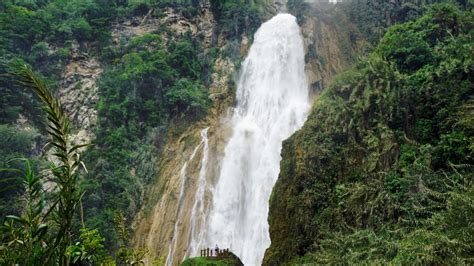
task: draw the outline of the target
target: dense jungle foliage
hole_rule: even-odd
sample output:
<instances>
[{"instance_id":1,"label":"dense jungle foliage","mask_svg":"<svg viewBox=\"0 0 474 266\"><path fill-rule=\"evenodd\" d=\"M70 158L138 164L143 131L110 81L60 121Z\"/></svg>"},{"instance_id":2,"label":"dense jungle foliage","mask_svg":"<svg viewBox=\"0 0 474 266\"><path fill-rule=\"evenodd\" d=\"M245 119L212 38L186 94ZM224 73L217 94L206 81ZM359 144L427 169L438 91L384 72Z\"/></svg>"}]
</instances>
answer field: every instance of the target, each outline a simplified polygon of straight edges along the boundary
<instances>
[{"instance_id":1,"label":"dense jungle foliage","mask_svg":"<svg viewBox=\"0 0 474 266\"><path fill-rule=\"evenodd\" d=\"M472 1L466 0L454 0L450 1L442 0L419 0L415 1L411 0L395 0L391 1L377 0L361 0L359 1L344 1L339 5L349 17L352 22L356 24L364 37L374 45L377 45L378 41L382 38L388 28L393 25L398 23L410 21L418 18L422 16L432 4L447 2L455 3L462 8L472 7Z\"/></svg>"},{"instance_id":2,"label":"dense jungle foliage","mask_svg":"<svg viewBox=\"0 0 474 266\"><path fill-rule=\"evenodd\" d=\"M354 43L359 39L368 40L372 45L376 46L389 27L395 24L414 20L422 16L432 4L447 2L446 0L395 0L391 1L381 0L367 0L349 1L341 0L336 6L336 10L342 12L358 29L357 33L351 32L351 38ZM302 24L306 16L326 17L333 12L327 11L333 8L322 3L318 5L316 1L316 9L312 8L315 4L309 4L310 1L300 0L288 0L287 7L289 12L296 16L299 24ZM453 0L448 2L455 3L461 7L466 9L472 7L472 1L466 0ZM333 19L339 19L341 18L333 15Z\"/></svg>"},{"instance_id":3,"label":"dense jungle foliage","mask_svg":"<svg viewBox=\"0 0 474 266\"><path fill-rule=\"evenodd\" d=\"M239 37L244 33L252 33L261 25L261 15L258 8L258 0L257 3L253 3L255 1L244 0L211 0L211 8L216 18L219 22L220 30L224 32L228 36L232 38Z\"/></svg>"},{"instance_id":4,"label":"dense jungle foliage","mask_svg":"<svg viewBox=\"0 0 474 266\"><path fill-rule=\"evenodd\" d=\"M373 53L354 68L339 76L316 102L308 120L302 129L284 143L280 175L271 197L269 222L272 244L265 257L265 264L293 263L432 264L471 264L474 257L474 189L473 185L474 171L474 100L473 15L472 8L453 4L440 4L430 7L426 14L419 19L390 27Z\"/></svg>"}]
</instances>

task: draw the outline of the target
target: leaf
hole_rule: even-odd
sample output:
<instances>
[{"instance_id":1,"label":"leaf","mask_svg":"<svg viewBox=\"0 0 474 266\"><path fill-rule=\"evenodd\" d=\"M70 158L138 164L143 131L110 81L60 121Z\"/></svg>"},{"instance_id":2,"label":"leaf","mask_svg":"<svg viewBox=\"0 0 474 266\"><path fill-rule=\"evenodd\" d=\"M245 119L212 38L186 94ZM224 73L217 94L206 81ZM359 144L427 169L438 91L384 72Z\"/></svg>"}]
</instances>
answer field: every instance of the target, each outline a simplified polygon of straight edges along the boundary
<instances>
[{"instance_id":1,"label":"leaf","mask_svg":"<svg viewBox=\"0 0 474 266\"><path fill-rule=\"evenodd\" d=\"M76 145L69 151L68 155L72 155L70 154L77 150L81 148L86 147L92 146L93 145L88 143L86 144Z\"/></svg>"},{"instance_id":2,"label":"leaf","mask_svg":"<svg viewBox=\"0 0 474 266\"><path fill-rule=\"evenodd\" d=\"M21 64L11 67L10 74L15 77L18 84L33 90L44 105L48 120L47 131L51 139L49 144L55 147L56 150L54 154L61 162L51 162L51 170L54 176L51 180L56 186L57 193L53 194L53 203L42 217L43 222L54 209L54 220L58 223L58 227L55 231L51 245L48 245L44 258L44 264L49 265L55 258L58 248L62 249L67 247L71 241L70 235L72 220L78 200L78 193L79 187L76 176L72 170L80 164L79 158L74 151L87 145L77 145L68 150L69 145L68 138L70 124L67 116L59 100L55 98L42 80L25 64ZM37 237L41 237L46 234L47 226L41 224L35 233ZM10 219L24 224L26 221L20 217L12 216ZM63 261L65 254L60 254L59 261ZM33 191L32 195L39 195L38 191ZM43 208L38 208L35 210L40 210ZM31 180L34 180L31 174Z\"/></svg>"},{"instance_id":3,"label":"leaf","mask_svg":"<svg viewBox=\"0 0 474 266\"><path fill-rule=\"evenodd\" d=\"M85 172L88 173L88 170L86 166L83 161L80 161L80 163L82 166Z\"/></svg>"},{"instance_id":4,"label":"leaf","mask_svg":"<svg viewBox=\"0 0 474 266\"><path fill-rule=\"evenodd\" d=\"M36 237L40 239L41 238L46 234L48 227L46 224L40 224L37 230L34 232L33 237Z\"/></svg>"},{"instance_id":5,"label":"leaf","mask_svg":"<svg viewBox=\"0 0 474 266\"><path fill-rule=\"evenodd\" d=\"M50 142L50 144L56 147L62 151L66 152L66 148L56 143L52 142Z\"/></svg>"},{"instance_id":6,"label":"leaf","mask_svg":"<svg viewBox=\"0 0 474 266\"><path fill-rule=\"evenodd\" d=\"M67 155L66 157L63 153L54 153L51 155L53 155L61 159L63 159L61 160L67 162L68 159Z\"/></svg>"},{"instance_id":7,"label":"leaf","mask_svg":"<svg viewBox=\"0 0 474 266\"><path fill-rule=\"evenodd\" d=\"M17 187L19 186L17 185L18 186L13 185L9 185L11 186L7 186L0 188L0 193L4 193L3 192L11 190L16 188Z\"/></svg>"},{"instance_id":8,"label":"leaf","mask_svg":"<svg viewBox=\"0 0 474 266\"><path fill-rule=\"evenodd\" d=\"M52 127L49 123L48 128L52 130L53 131L49 131L49 129L47 132L59 141L63 144L64 144L64 137L62 132L56 128Z\"/></svg>"},{"instance_id":9,"label":"leaf","mask_svg":"<svg viewBox=\"0 0 474 266\"><path fill-rule=\"evenodd\" d=\"M29 222L24 219L20 217L13 215L9 215L5 217L7 218L5 219L9 219L15 221L16 221L22 224L29 224L27 223Z\"/></svg>"},{"instance_id":10,"label":"leaf","mask_svg":"<svg viewBox=\"0 0 474 266\"><path fill-rule=\"evenodd\" d=\"M19 169L2 168L1 168L0 167L0 172L13 172L20 173L23 172ZM1 179L0 182L2 182Z\"/></svg>"},{"instance_id":11,"label":"leaf","mask_svg":"<svg viewBox=\"0 0 474 266\"><path fill-rule=\"evenodd\" d=\"M59 131L61 129L60 122L55 119L52 119L54 118L50 115L46 118L57 127L55 128L58 129L58 133L60 134L64 133Z\"/></svg>"}]
</instances>

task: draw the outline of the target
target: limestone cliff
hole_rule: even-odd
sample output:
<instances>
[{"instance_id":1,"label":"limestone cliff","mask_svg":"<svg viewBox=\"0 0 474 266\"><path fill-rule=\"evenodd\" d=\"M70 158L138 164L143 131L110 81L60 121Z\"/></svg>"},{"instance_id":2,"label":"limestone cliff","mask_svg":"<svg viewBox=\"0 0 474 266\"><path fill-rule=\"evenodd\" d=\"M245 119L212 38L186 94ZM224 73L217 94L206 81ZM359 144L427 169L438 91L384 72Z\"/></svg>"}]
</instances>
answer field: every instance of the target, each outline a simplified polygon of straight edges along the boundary
<instances>
[{"instance_id":1,"label":"limestone cliff","mask_svg":"<svg viewBox=\"0 0 474 266\"><path fill-rule=\"evenodd\" d=\"M306 76L312 93L319 94L324 88L328 86L334 76L351 66L356 60L357 56L367 44L363 39L354 39L353 36L358 36L358 30L349 20L344 13L339 10L334 4L307 4L303 12L294 11L299 18L305 45Z\"/></svg>"},{"instance_id":2,"label":"limestone cliff","mask_svg":"<svg viewBox=\"0 0 474 266\"><path fill-rule=\"evenodd\" d=\"M97 113L96 106L98 99L98 95L96 82L102 72L102 67L99 61L94 57L79 49L79 45L76 41L71 48L71 57L67 63L61 77L60 88L58 93L61 101L76 129L73 133L72 139L79 143L90 143L94 137L93 134L93 128L96 124L97 120Z\"/></svg>"}]
</instances>

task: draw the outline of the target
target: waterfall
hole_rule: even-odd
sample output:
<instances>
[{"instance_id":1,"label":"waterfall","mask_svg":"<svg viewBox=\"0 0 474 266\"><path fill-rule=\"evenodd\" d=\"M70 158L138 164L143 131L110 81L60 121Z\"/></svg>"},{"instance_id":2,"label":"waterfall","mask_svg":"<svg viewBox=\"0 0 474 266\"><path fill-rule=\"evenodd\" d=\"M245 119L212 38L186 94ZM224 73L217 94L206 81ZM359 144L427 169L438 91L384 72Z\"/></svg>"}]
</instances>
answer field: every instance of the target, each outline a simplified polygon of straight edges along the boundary
<instances>
[{"instance_id":1,"label":"waterfall","mask_svg":"<svg viewBox=\"0 0 474 266\"><path fill-rule=\"evenodd\" d=\"M201 178L201 172L205 171L204 162L205 159L207 162L208 152L208 142L207 133L209 128L206 128L201 131L201 141L196 147L189 158L184 164L181 169L179 178L180 182L180 193L178 199L178 205L174 227L173 236L169 248L166 263L166 265L173 265L173 259L175 258L175 254L178 242L179 235L180 231L179 226L182 222L183 207L182 207L185 196L185 185L187 177L187 168L189 163L193 160L201 146L203 147L203 153L200 174L200 180ZM205 172L202 174L205 175Z\"/></svg>"},{"instance_id":2,"label":"waterfall","mask_svg":"<svg viewBox=\"0 0 474 266\"><path fill-rule=\"evenodd\" d=\"M209 156L209 149L207 133L209 128L205 128L201 133L201 136L203 140L203 149L201 162L201 166L199 174L197 188L195 196L194 202L191 213L190 229L190 241L189 248L187 254L188 256L197 253L203 242L204 232L202 228L206 221L205 196L206 192L208 188L207 183L207 167Z\"/></svg>"},{"instance_id":3,"label":"waterfall","mask_svg":"<svg viewBox=\"0 0 474 266\"><path fill-rule=\"evenodd\" d=\"M302 37L295 18L288 14L279 14L260 26L254 37L254 42L247 57L243 63L237 85L237 105L233 111L231 119L232 135L226 146L219 177L213 189L213 198L205 229L205 244L209 247L213 247L217 244L220 248L228 248L241 258L244 264L252 266L261 264L266 248L270 246L269 227L267 221L270 195L279 173L280 153L283 141L303 125L310 107L304 67L304 51Z\"/></svg>"}]
</instances>

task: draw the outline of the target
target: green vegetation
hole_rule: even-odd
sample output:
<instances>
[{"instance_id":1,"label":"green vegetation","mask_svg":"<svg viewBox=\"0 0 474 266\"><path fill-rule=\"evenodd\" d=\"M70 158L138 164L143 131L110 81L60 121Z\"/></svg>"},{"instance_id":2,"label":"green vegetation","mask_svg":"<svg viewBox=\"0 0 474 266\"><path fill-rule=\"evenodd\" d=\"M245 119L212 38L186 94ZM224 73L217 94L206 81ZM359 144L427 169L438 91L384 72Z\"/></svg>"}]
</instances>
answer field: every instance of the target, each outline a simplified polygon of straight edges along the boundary
<instances>
[{"instance_id":1,"label":"green vegetation","mask_svg":"<svg viewBox=\"0 0 474 266\"><path fill-rule=\"evenodd\" d=\"M104 239L97 229L90 229L85 227L82 206L81 202L85 192L80 186L80 179L87 170L80 158L79 150L90 145L88 144L76 145L69 137L71 126L59 100L55 98L42 80L25 65L12 65L9 73L20 86L33 90L44 105L44 110L47 115L46 130L50 138L48 145L52 146L53 159L49 161L49 169L42 171L41 176L37 175L29 160L21 158L14 158L7 162L15 161L24 162L24 168L5 168L0 171L13 174L13 177L8 177L1 180L7 186L4 191L15 188L20 179L23 187L21 200L22 206L20 215L7 215L2 222L0 229L2 237L0 243L0 264L5 265L15 264L34 265L41 263L46 265L93 264L115 265L115 261L109 256L104 244ZM142 263L147 251L128 248L128 234L121 215L116 215L116 230L120 236L120 248L115 255L119 265L131 265ZM73 222L79 205L82 225L77 241L73 242L74 237ZM163 260L156 260L153 265L163 265ZM27 144L14 138L18 144ZM9 132L9 128L1 129Z\"/></svg>"},{"instance_id":2,"label":"green vegetation","mask_svg":"<svg viewBox=\"0 0 474 266\"><path fill-rule=\"evenodd\" d=\"M10 60L16 58L20 58L32 66L42 74L49 78L49 82L57 80L64 64L69 56L69 49L74 41L81 43L92 42L98 47L107 44L110 38L110 31L109 26L117 11L109 1L81 1L77 0L71 1L60 0L50 1L12 1L6 0L0 7L0 50L1 60Z\"/></svg>"},{"instance_id":3,"label":"green vegetation","mask_svg":"<svg viewBox=\"0 0 474 266\"><path fill-rule=\"evenodd\" d=\"M24 158L28 157L35 144L35 139L39 137L36 131L23 130L19 130L11 126L5 124L0 126L0 139L2 139L0 146L0 153L2 156L2 161L0 161L0 169L6 169L10 168L15 169L20 169L24 168L24 164L20 161L14 159L19 158ZM11 214L19 215L19 211L21 208L21 203L18 199L18 195L23 193L24 189L22 185L23 178L17 175L16 173L7 171L0 171L0 182L1 186L0 193L0 200L3 204L0 204L0 217L4 217ZM32 166L39 165L41 161L35 160Z\"/></svg>"},{"instance_id":4,"label":"green vegetation","mask_svg":"<svg viewBox=\"0 0 474 266\"><path fill-rule=\"evenodd\" d=\"M473 178L474 156L473 105L474 97L473 38L472 31L474 20L471 10L462 11L454 4L440 4L434 6L418 20L394 26L389 29L373 54L353 69L339 76L317 101L308 120L302 129L284 143L280 176L272 194L269 219L272 244L265 257L265 264L344 263L409 264L463 264L471 262L474 254L472 222L474 210Z\"/></svg>"},{"instance_id":5,"label":"green vegetation","mask_svg":"<svg viewBox=\"0 0 474 266\"><path fill-rule=\"evenodd\" d=\"M48 252L42 249L46 246L48 226L43 220L42 213L45 209L41 181L34 172L29 161L25 160L25 170L7 169L11 172L15 172L15 174L23 174L23 179L25 203L23 212L21 216L11 215L7 216L0 229L2 233L2 239L0 247L0 262L5 265L14 263L33 264L35 262L45 260Z\"/></svg>"},{"instance_id":6,"label":"green vegetation","mask_svg":"<svg viewBox=\"0 0 474 266\"><path fill-rule=\"evenodd\" d=\"M156 170L154 165L160 148L166 141L166 130L171 121L184 124L201 118L206 112L210 104L205 86L208 82L215 55L210 57L200 47L201 37L196 38L189 35L176 36L163 26L154 33L123 41L121 46L110 46L112 23L151 13L152 16L161 16L160 9L170 7L189 18L197 14L199 5L198 1L78 1L53 0L49 1L3 1L0 6L0 73L9 71L6 66L13 62L30 65L40 73L39 77L50 87L57 87L61 72L69 59L72 45L77 43L81 53L98 54L106 68L99 82L100 101L98 106L99 122L96 133L98 145L84 154L85 160L90 167L90 173L80 181L81 191L88 191L83 198L84 222L106 237L105 246L110 250L118 249L117 235L112 226L116 212L126 213L127 226L141 205L146 184L155 177ZM24 168L23 164L11 158L26 157L33 158L33 167L41 167L40 154L44 152L45 138L38 134L36 129L44 130L43 117L36 112L40 105L30 92L14 86L13 79L2 75L0 79L0 136L10 141L0 144L1 159L0 168ZM9 214L20 215L23 210L19 195L23 193L22 178L11 172L0 172L0 183L9 185L2 187L0 213L3 217ZM80 233L81 223L77 218L73 223L75 239L81 242L82 237L98 239L95 233ZM16 129L19 118L25 121L32 130ZM88 246L78 246L70 251L76 261L78 249L87 251ZM90 260L87 256L81 253L81 259ZM173 39L163 42L162 37Z\"/></svg>"},{"instance_id":7,"label":"green vegetation","mask_svg":"<svg viewBox=\"0 0 474 266\"><path fill-rule=\"evenodd\" d=\"M145 256L149 251L146 249L133 249L128 247L129 243L129 234L128 229L125 224L125 219L121 213L116 213L114 217L115 229L119 237L119 248L116 253L117 261L119 265L129 265L142 264ZM154 261L152 265L158 265L156 266L164 265L164 258Z\"/></svg>"},{"instance_id":8,"label":"green vegetation","mask_svg":"<svg viewBox=\"0 0 474 266\"><path fill-rule=\"evenodd\" d=\"M295 16L299 25L303 25L302 24L304 20L304 16L305 12L308 12L310 5L303 0L288 0L287 7L289 12Z\"/></svg>"},{"instance_id":9,"label":"green vegetation","mask_svg":"<svg viewBox=\"0 0 474 266\"><path fill-rule=\"evenodd\" d=\"M220 31L226 34L229 39L240 38L242 34L252 35L260 25L262 21L261 14L258 8L261 6L253 1L245 0L211 0L211 8L219 26Z\"/></svg>"},{"instance_id":10,"label":"green vegetation","mask_svg":"<svg viewBox=\"0 0 474 266\"><path fill-rule=\"evenodd\" d=\"M414 20L422 16L432 4L447 2L446 0L421 0L417 1L407 0L388 1L382 0L360 0L358 1L345 1L338 3L338 7L346 13L351 21L356 25L361 32L364 39L369 41L373 44L376 45L383 36L388 28L393 25ZM473 4L472 0L452 0L453 3L457 3L464 8L472 8ZM297 2L299 0L291 0Z\"/></svg>"},{"instance_id":11,"label":"green vegetation","mask_svg":"<svg viewBox=\"0 0 474 266\"><path fill-rule=\"evenodd\" d=\"M69 246L66 252L71 262L75 264L81 262L87 264L97 264L101 263L109 265L113 263L112 258L108 256L107 251L103 245L104 239L100 234L97 229L81 228L80 231L79 241Z\"/></svg>"},{"instance_id":12,"label":"green vegetation","mask_svg":"<svg viewBox=\"0 0 474 266\"><path fill-rule=\"evenodd\" d=\"M236 256L232 254L233 255L229 258L221 259L213 258L199 257L189 258L183 261L180 265L183 266L239 266L243 265L241 261Z\"/></svg>"},{"instance_id":13,"label":"green vegetation","mask_svg":"<svg viewBox=\"0 0 474 266\"><path fill-rule=\"evenodd\" d=\"M83 49L99 49L108 43L110 36L110 25L119 9L112 1L86 1L78 0L30 1L26 0L16 1L7 0L0 3L0 73L5 74L8 70L8 66L12 63L29 65L38 72L39 77L51 88L57 87L61 72L70 55L70 49L74 41ZM22 164L17 161L10 159L20 157L33 159L33 167L40 167L41 156L46 139L36 132L45 129L44 118L38 110L41 106L31 92L15 85L15 81L8 76L0 75L0 136L7 142L2 142L0 149L1 158L0 167L5 168L23 168ZM8 172L1 172L0 177L0 182L8 182L10 186L5 186L0 195L0 214L2 218L8 214L19 214L22 208L17 198L24 191L21 185L21 178ZM26 121L25 125L19 125L19 119ZM29 127L28 131L22 127Z\"/></svg>"},{"instance_id":14,"label":"green vegetation","mask_svg":"<svg viewBox=\"0 0 474 266\"><path fill-rule=\"evenodd\" d=\"M219 266L226 266L235 265L235 264L229 261L225 260L218 260L208 259L204 257L197 257L195 258L188 259L179 264L182 266L204 266L208 265Z\"/></svg>"},{"instance_id":15,"label":"green vegetation","mask_svg":"<svg viewBox=\"0 0 474 266\"><path fill-rule=\"evenodd\" d=\"M70 124L58 100L54 98L43 82L25 65L13 66L10 73L18 84L35 92L38 97L44 105L44 109L47 114L47 132L51 139L49 143L53 148L55 161L50 162L48 182L53 189L48 195L48 202L46 202L42 181L35 173L27 159L24 170L18 169L6 169L6 171L23 174L24 196L24 205L21 216L8 215L0 229L2 233L2 240L0 248L0 262L5 265L18 263L25 264L35 264L40 261L46 264L66 264L69 260L66 250L71 242L71 227L75 210L81 196L78 182L80 169L83 164L77 151L87 145L72 145L68 139Z\"/></svg>"}]
</instances>

